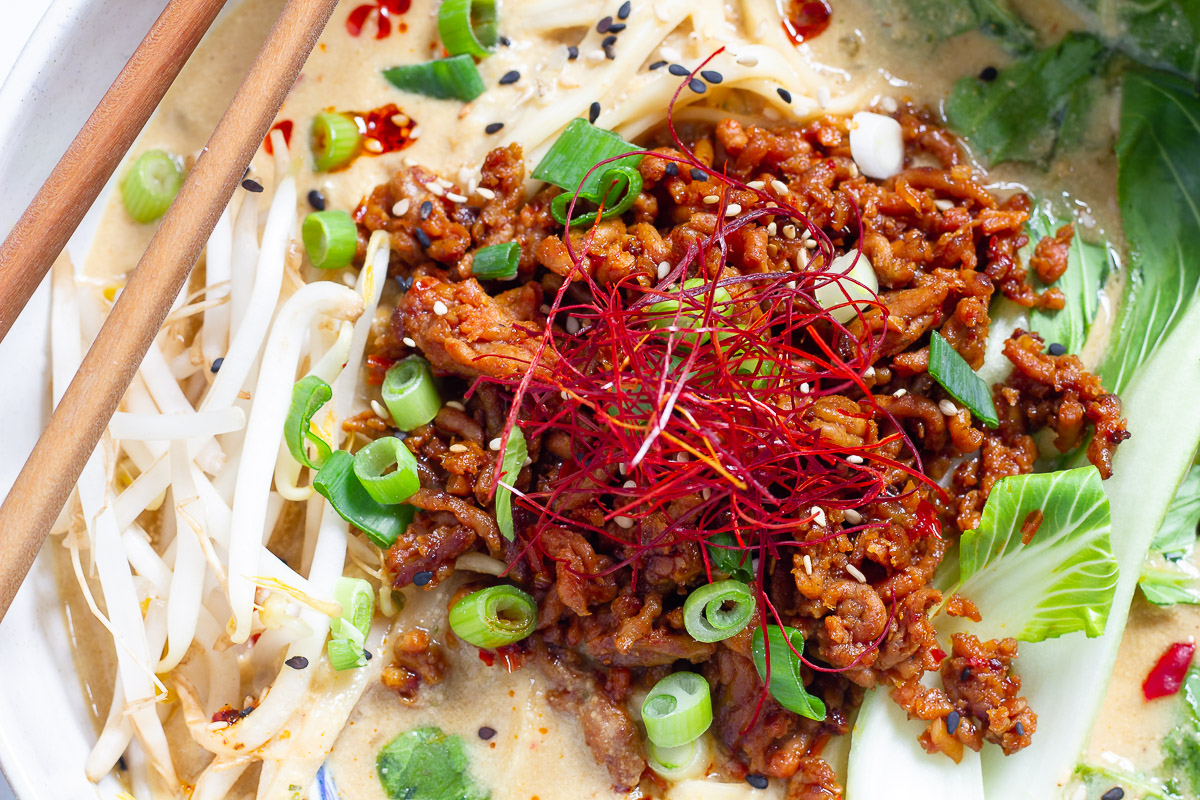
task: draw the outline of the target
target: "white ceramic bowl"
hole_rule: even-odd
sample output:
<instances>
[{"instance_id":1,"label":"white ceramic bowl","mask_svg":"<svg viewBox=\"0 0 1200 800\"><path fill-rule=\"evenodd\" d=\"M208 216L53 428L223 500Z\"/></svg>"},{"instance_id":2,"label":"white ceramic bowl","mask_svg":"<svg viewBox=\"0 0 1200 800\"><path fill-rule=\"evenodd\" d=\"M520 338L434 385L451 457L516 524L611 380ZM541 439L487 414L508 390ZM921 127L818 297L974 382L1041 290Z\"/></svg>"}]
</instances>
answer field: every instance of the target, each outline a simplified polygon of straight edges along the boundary
<instances>
[{"instance_id":1,"label":"white ceramic bowl","mask_svg":"<svg viewBox=\"0 0 1200 800\"><path fill-rule=\"evenodd\" d=\"M0 88L0 236L5 236L163 7L163 0L54 0ZM115 797L120 788L111 777L98 787L85 780L84 764L96 734L85 707L69 641L69 625L58 599L56 580L43 553L0 626L0 767L20 800L68 800ZM7 377L0 399L0 495L6 494L48 417L50 408L47 365L48 290L44 283L0 347L0 368ZM87 218L68 246L77 263L83 258L95 232L95 213ZM23 2L39 7L44 0L1 0L0 7Z\"/></svg>"}]
</instances>

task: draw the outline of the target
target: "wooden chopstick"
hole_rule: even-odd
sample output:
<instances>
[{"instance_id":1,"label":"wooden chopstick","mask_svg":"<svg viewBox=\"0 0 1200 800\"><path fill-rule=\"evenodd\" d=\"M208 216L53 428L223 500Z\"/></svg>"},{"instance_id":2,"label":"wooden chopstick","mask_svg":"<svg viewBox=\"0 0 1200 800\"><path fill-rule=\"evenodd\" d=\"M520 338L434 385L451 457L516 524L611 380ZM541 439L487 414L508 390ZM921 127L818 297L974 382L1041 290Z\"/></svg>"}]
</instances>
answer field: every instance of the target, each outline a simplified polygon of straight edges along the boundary
<instances>
[{"instance_id":1,"label":"wooden chopstick","mask_svg":"<svg viewBox=\"0 0 1200 800\"><path fill-rule=\"evenodd\" d=\"M0 510L0 620L7 609L53 523L138 368L217 221L266 134L338 0L289 0L246 76L91 347Z\"/></svg>"},{"instance_id":2,"label":"wooden chopstick","mask_svg":"<svg viewBox=\"0 0 1200 800\"><path fill-rule=\"evenodd\" d=\"M0 247L0 338L1 342L47 272L203 36L227 0L171 0L165 8Z\"/></svg>"}]
</instances>

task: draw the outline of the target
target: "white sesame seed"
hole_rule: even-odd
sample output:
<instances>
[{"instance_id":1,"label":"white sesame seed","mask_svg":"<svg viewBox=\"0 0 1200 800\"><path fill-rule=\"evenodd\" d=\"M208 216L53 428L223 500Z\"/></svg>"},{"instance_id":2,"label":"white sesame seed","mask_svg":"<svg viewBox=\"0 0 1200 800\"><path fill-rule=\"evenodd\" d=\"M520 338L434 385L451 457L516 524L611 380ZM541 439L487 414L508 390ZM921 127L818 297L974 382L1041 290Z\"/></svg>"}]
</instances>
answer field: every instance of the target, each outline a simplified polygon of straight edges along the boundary
<instances>
[{"instance_id":1,"label":"white sesame seed","mask_svg":"<svg viewBox=\"0 0 1200 800\"><path fill-rule=\"evenodd\" d=\"M778 227L776 222L772 221L767 227L768 235L773 236L777 234Z\"/></svg>"},{"instance_id":2,"label":"white sesame seed","mask_svg":"<svg viewBox=\"0 0 1200 800\"><path fill-rule=\"evenodd\" d=\"M856 525L862 522L863 520L861 513L854 509L846 509L843 513L844 520L852 525Z\"/></svg>"},{"instance_id":3,"label":"white sesame seed","mask_svg":"<svg viewBox=\"0 0 1200 800\"><path fill-rule=\"evenodd\" d=\"M818 506L814 506L810 509L810 513L814 515L813 523L821 527L826 527L826 518L824 510Z\"/></svg>"},{"instance_id":4,"label":"white sesame seed","mask_svg":"<svg viewBox=\"0 0 1200 800\"><path fill-rule=\"evenodd\" d=\"M665 279L672 267L668 261L662 261L657 268L657 276L660 280Z\"/></svg>"},{"instance_id":5,"label":"white sesame seed","mask_svg":"<svg viewBox=\"0 0 1200 800\"><path fill-rule=\"evenodd\" d=\"M547 304L542 304L539 308L540 313L546 315L550 314L551 310L551 306Z\"/></svg>"},{"instance_id":6,"label":"white sesame seed","mask_svg":"<svg viewBox=\"0 0 1200 800\"><path fill-rule=\"evenodd\" d=\"M342 275L342 280L348 287L352 288L356 285L357 281L356 276L352 273L348 272Z\"/></svg>"},{"instance_id":7,"label":"white sesame seed","mask_svg":"<svg viewBox=\"0 0 1200 800\"><path fill-rule=\"evenodd\" d=\"M811 575L812 573L812 563L810 555L804 554L803 558L803 562L806 574Z\"/></svg>"},{"instance_id":8,"label":"white sesame seed","mask_svg":"<svg viewBox=\"0 0 1200 800\"><path fill-rule=\"evenodd\" d=\"M602 62L605 60L606 56L605 52L601 49L596 49L589 51L586 55L586 59L597 62Z\"/></svg>"},{"instance_id":9,"label":"white sesame seed","mask_svg":"<svg viewBox=\"0 0 1200 800\"><path fill-rule=\"evenodd\" d=\"M614 522L620 527L624 529L631 529L635 524L634 520L626 516L618 515L613 518Z\"/></svg>"},{"instance_id":10,"label":"white sesame seed","mask_svg":"<svg viewBox=\"0 0 1200 800\"><path fill-rule=\"evenodd\" d=\"M859 169L856 163L851 162L848 167L848 171L851 177L858 177L859 173Z\"/></svg>"},{"instance_id":11,"label":"white sesame seed","mask_svg":"<svg viewBox=\"0 0 1200 800\"><path fill-rule=\"evenodd\" d=\"M433 309L434 313L438 316L443 316L447 314L449 310L446 304L443 301L439 300L434 302Z\"/></svg>"},{"instance_id":12,"label":"white sesame seed","mask_svg":"<svg viewBox=\"0 0 1200 800\"><path fill-rule=\"evenodd\" d=\"M738 56L735 60L737 64L749 67L755 67L758 63L758 57L751 54L744 54Z\"/></svg>"},{"instance_id":13,"label":"white sesame seed","mask_svg":"<svg viewBox=\"0 0 1200 800\"><path fill-rule=\"evenodd\" d=\"M708 195L703 198L703 203L710 205L718 203L720 201L720 197L716 195Z\"/></svg>"},{"instance_id":14,"label":"white sesame seed","mask_svg":"<svg viewBox=\"0 0 1200 800\"><path fill-rule=\"evenodd\" d=\"M671 46L660 46L660 52L663 58L667 60L676 62L682 60L683 56L681 51ZM664 21L668 21L669 17L659 17Z\"/></svg>"},{"instance_id":15,"label":"white sesame seed","mask_svg":"<svg viewBox=\"0 0 1200 800\"><path fill-rule=\"evenodd\" d=\"M812 239L807 239L803 242L803 246L808 249L815 249L817 246L817 242Z\"/></svg>"},{"instance_id":16,"label":"white sesame seed","mask_svg":"<svg viewBox=\"0 0 1200 800\"><path fill-rule=\"evenodd\" d=\"M725 208L725 217L733 217L742 212L742 209L741 205L736 203L731 203Z\"/></svg>"},{"instance_id":17,"label":"white sesame seed","mask_svg":"<svg viewBox=\"0 0 1200 800\"><path fill-rule=\"evenodd\" d=\"M393 216L400 217L408 212L410 205L410 199L405 198L395 204L392 209Z\"/></svg>"},{"instance_id":18,"label":"white sesame seed","mask_svg":"<svg viewBox=\"0 0 1200 800\"><path fill-rule=\"evenodd\" d=\"M788 224L783 227L782 232L785 239L794 240L796 237L797 231L795 225L791 224Z\"/></svg>"},{"instance_id":19,"label":"white sesame seed","mask_svg":"<svg viewBox=\"0 0 1200 800\"><path fill-rule=\"evenodd\" d=\"M580 321L575 316L568 316L565 327L566 327L567 332L573 335L578 333L581 327Z\"/></svg>"},{"instance_id":20,"label":"white sesame seed","mask_svg":"<svg viewBox=\"0 0 1200 800\"><path fill-rule=\"evenodd\" d=\"M852 454L846 457L847 462L854 464L861 464L865 462L862 456L856 454Z\"/></svg>"},{"instance_id":21,"label":"white sesame seed","mask_svg":"<svg viewBox=\"0 0 1200 800\"><path fill-rule=\"evenodd\" d=\"M414 140L418 139L423 132L422 127L418 124L412 127L409 134L410 140ZM412 165L418 163L414 160Z\"/></svg>"},{"instance_id":22,"label":"white sesame seed","mask_svg":"<svg viewBox=\"0 0 1200 800\"><path fill-rule=\"evenodd\" d=\"M863 372L862 377L865 379L869 379L874 377L876 373L874 366L870 366Z\"/></svg>"},{"instance_id":23,"label":"white sesame seed","mask_svg":"<svg viewBox=\"0 0 1200 800\"><path fill-rule=\"evenodd\" d=\"M453 183L446 179L441 177L435 179L436 183L440 185L444 189L449 189L453 188Z\"/></svg>"},{"instance_id":24,"label":"white sesame seed","mask_svg":"<svg viewBox=\"0 0 1200 800\"><path fill-rule=\"evenodd\" d=\"M568 399L568 394L565 390L561 390L563 391L560 391L560 395L561 399L565 401L566 400Z\"/></svg>"},{"instance_id":25,"label":"white sesame seed","mask_svg":"<svg viewBox=\"0 0 1200 800\"><path fill-rule=\"evenodd\" d=\"M938 404L939 408L944 415L953 417L957 415L959 410L955 403L947 399L941 399Z\"/></svg>"},{"instance_id":26,"label":"white sesame seed","mask_svg":"<svg viewBox=\"0 0 1200 800\"><path fill-rule=\"evenodd\" d=\"M391 116L391 120L395 125L402 127L408 124L411 120L405 113L398 113Z\"/></svg>"},{"instance_id":27,"label":"white sesame seed","mask_svg":"<svg viewBox=\"0 0 1200 800\"><path fill-rule=\"evenodd\" d=\"M464 203L467 201L467 197L456 193L448 193L444 196L452 202L457 203Z\"/></svg>"},{"instance_id":28,"label":"white sesame seed","mask_svg":"<svg viewBox=\"0 0 1200 800\"><path fill-rule=\"evenodd\" d=\"M790 290L795 290L797 287L797 282L794 280L790 280L784 285Z\"/></svg>"},{"instance_id":29,"label":"white sesame seed","mask_svg":"<svg viewBox=\"0 0 1200 800\"><path fill-rule=\"evenodd\" d=\"M712 491L710 487L704 487L701 492L702 499L706 501L710 499L712 495Z\"/></svg>"},{"instance_id":30,"label":"white sesame seed","mask_svg":"<svg viewBox=\"0 0 1200 800\"><path fill-rule=\"evenodd\" d=\"M761 180L755 180L747 184L748 188L759 190L765 188L765 181Z\"/></svg>"},{"instance_id":31,"label":"white sesame seed","mask_svg":"<svg viewBox=\"0 0 1200 800\"><path fill-rule=\"evenodd\" d=\"M495 192L488 188L480 186L475 190L477 194L487 200L495 199L496 195Z\"/></svg>"},{"instance_id":32,"label":"white sesame seed","mask_svg":"<svg viewBox=\"0 0 1200 800\"><path fill-rule=\"evenodd\" d=\"M888 96L881 99L880 104L881 109L888 113L893 113L898 110L898 104L895 98Z\"/></svg>"},{"instance_id":33,"label":"white sesame seed","mask_svg":"<svg viewBox=\"0 0 1200 800\"><path fill-rule=\"evenodd\" d=\"M434 182L429 182L425 187L428 191L436 196L440 197L444 196L445 192L443 188L438 184Z\"/></svg>"},{"instance_id":34,"label":"white sesame seed","mask_svg":"<svg viewBox=\"0 0 1200 800\"><path fill-rule=\"evenodd\" d=\"M800 386L800 391L802 394L806 394L810 392L811 388L809 383L803 382Z\"/></svg>"},{"instance_id":35,"label":"white sesame seed","mask_svg":"<svg viewBox=\"0 0 1200 800\"><path fill-rule=\"evenodd\" d=\"M489 443L489 450L494 451L499 451L501 447L501 437L494 437Z\"/></svg>"},{"instance_id":36,"label":"white sesame seed","mask_svg":"<svg viewBox=\"0 0 1200 800\"><path fill-rule=\"evenodd\" d=\"M809 256L806 250L796 252L795 259L798 269L803 270L807 267L809 260Z\"/></svg>"},{"instance_id":37,"label":"white sesame seed","mask_svg":"<svg viewBox=\"0 0 1200 800\"><path fill-rule=\"evenodd\" d=\"M376 139L372 138L366 138L362 145L364 149L370 152L378 154L383 152L383 144Z\"/></svg>"},{"instance_id":38,"label":"white sesame seed","mask_svg":"<svg viewBox=\"0 0 1200 800\"><path fill-rule=\"evenodd\" d=\"M370 402L371 407L375 414L381 419L385 421L390 420L390 415L385 407L373 398Z\"/></svg>"},{"instance_id":39,"label":"white sesame seed","mask_svg":"<svg viewBox=\"0 0 1200 800\"><path fill-rule=\"evenodd\" d=\"M405 336L402 341L405 345L410 348L416 348L416 342L410 337Z\"/></svg>"},{"instance_id":40,"label":"white sesame seed","mask_svg":"<svg viewBox=\"0 0 1200 800\"><path fill-rule=\"evenodd\" d=\"M788 193L788 185L777 179L773 179L771 182L772 189L778 194L784 195Z\"/></svg>"},{"instance_id":41,"label":"white sesame seed","mask_svg":"<svg viewBox=\"0 0 1200 800\"><path fill-rule=\"evenodd\" d=\"M231 727L229 723L222 721L215 721L209 723L207 727L210 732L217 732L229 727Z\"/></svg>"},{"instance_id":42,"label":"white sesame seed","mask_svg":"<svg viewBox=\"0 0 1200 800\"><path fill-rule=\"evenodd\" d=\"M627 480L622 484L622 488L629 489L636 488L636 482L632 480Z\"/></svg>"},{"instance_id":43,"label":"white sesame seed","mask_svg":"<svg viewBox=\"0 0 1200 800\"><path fill-rule=\"evenodd\" d=\"M522 463L522 467L526 467L532 464L532 458L527 456Z\"/></svg>"},{"instance_id":44,"label":"white sesame seed","mask_svg":"<svg viewBox=\"0 0 1200 800\"><path fill-rule=\"evenodd\" d=\"M907 389L901 388L893 392L892 396L896 398L901 398L907 394Z\"/></svg>"},{"instance_id":45,"label":"white sesame seed","mask_svg":"<svg viewBox=\"0 0 1200 800\"><path fill-rule=\"evenodd\" d=\"M449 451L454 453L458 453L467 452L468 448L466 445L456 443L449 446Z\"/></svg>"},{"instance_id":46,"label":"white sesame seed","mask_svg":"<svg viewBox=\"0 0 1200 800\"><path fill-rule=\"evenodd\" d=\"M444 405L447 407L455 409L461 411L466 411L465 406L461 401L447 401Z\"/></svg>"},{"instance_id":47,"label":"white sesame seed","mask_svg":"<svg viewBox=\"0 0 1200 800\"><path fill-rule=\"evenodd\" d=\"M676 462L689 462L690 458L689 454L685 452L681 452L676 455Z\"/></svg>"},{"instance_id":48,"label":"white sesame seed","mask_svg":"<svg viewBox=\"0 0 1200 800\"><path fill-rule=\"evenodd\" d=\"M955 207L953 201L943 198L939 198L934 201L935 207L940 211L945 212Z\"/></svg>"},{"instance_id":49,"label":"white sesame seed","mask_svg":"<svg viewBox=\"0 0 1200 800\"><path fill-rule=\"evenodd\" d=\"M857 567L852 564L847 564L846 568L846 572L856 579L859 583L867 583L866 577Z\"/></svg>"},{"instance_id":50,"label":"white sesame seed","mask_svg":"<svg viewBox=\"0 0 1200 800\"><path fill-rule=\"evenodd\" d=\"M622 462L618 466L619 473L622 475L626 475L628 469L626 464Z\"/></svg>"}]
</instances>

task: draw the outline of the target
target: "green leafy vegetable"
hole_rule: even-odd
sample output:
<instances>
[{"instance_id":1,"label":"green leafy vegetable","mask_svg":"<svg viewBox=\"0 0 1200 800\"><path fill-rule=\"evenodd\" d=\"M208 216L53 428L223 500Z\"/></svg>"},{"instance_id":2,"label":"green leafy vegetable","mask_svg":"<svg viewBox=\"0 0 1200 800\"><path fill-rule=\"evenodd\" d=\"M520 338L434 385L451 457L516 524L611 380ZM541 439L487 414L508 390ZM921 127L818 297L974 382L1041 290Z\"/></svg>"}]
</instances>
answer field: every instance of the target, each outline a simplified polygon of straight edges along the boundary
<instances>
[{"instance_id":1,"label":"green leafy vegetable","mask_svg":"<svg viewBox=\"0 0 1200 800\"><path fill-rule=\"evenodd\" d=\"M1164 760L1162 768L1168 787L1178 795L1186 797L1200 797L1200 670L1193 668L1186 677L1182 692L1184 702L1181 711L1183 718L1166 736L1163 743Z\"/></svg>"},{"instance_id":2,"label":"green leafy vegetable","mask_svg":"<svg viewBox=\"0 0 1200 800\"><path fill-rule=\"evenodd\" d=\"M435 726L425 726L408 731L397 736L381 749L376 760L377 773L388 797L394 800L485 800L491 795L478 786L470 774L468 761L463 743L459 737L447 734Z\"/></svg>"},{"instance_id":3,"label":"green leafy vegetable","mask_svg":"<svg viewBox=\"0 0 1200 800\"><path fill-rule=\"evenodd\" d=\"M1165 561L1165 566L1152 566L1148 564L1143 567L1139 580L1139 587L1147 600L1155 605L1164 606L1182 603L1187 604L1200 604L1200 576L1186 561L1175 565Z\"/></svg>"},{"instance_id":4,"label":"green leafy vegetable","mask_svg":"<svg viewBox=\"0 0 1200 800\"><path fill-rule=\"evenodd\" d=\"M961 592L980 607L985 621L971 630L982 638L1012 636L1023 641L1035 642L1081 630L1091 638L1102 634L1116 589L1117 567L1110 541L1110 508L1097 470L1092 466L1059 472L1005 477L996 483L988 497L979 529L964 533L960 541ZM1023 530L1039 512L1044 516L1027 544L1022 543Z\"/></svg>"},{"instance_id":5,"label":"green leafy vegetable","mask_svg":"<svg viewBox=\"0 0 1200 800\"><path fill-rule=\"evenodd\" d=\"M1152 552L1143 566L1138 585L1147 600L1157 605L1170 605L1178 603L1200 604L1200 574L1187 558L1197 541L1197 527L1200 523L1200 465L1193 464L1175 494L1151 547Z\"/></svg>"},{"instance_id":6,"label":"green leafy vegetable","mask_svg":"<svg viewBox=\"0 0 1200 800\"><path fill-rule=\"evenodd\" d=\"M1176 491L1175 496L1167 510L1166 514L1152 545L1153 549L1164 554L1184 553L1196 544L1198 527L1200 523L1200 465L1194 463Z\"/></svg>"},{"instance_id":7,"label":"green leafy vegetable","mask_svg":"<svg viewBox=\"0 0 1200 800\"><path fill-rule=\"evenodd\" d=\"M724 573L731 578L750 584L754 579L751 557L749 552L738 547L735 537L729 533L719 533L709 537L706 546L711 563L714 568Z\"/></svg>"},{"instance_id":8,"label":"green leafy vegetable","mask_svg":"<svg viewBox=\"0 0 1200 800\"><path fill-rule=\"evenodd\" d=\"M800 671L801 663L792 650L802 654L804 642L801 632L792 627L768 625L767 636L769 640L770 666L769 690L774 699L784 707L804 717L820 721L824 720L827 712L824 702L806 691ZM760 679L767 680L767 648L764 643L762 629L754 632L751 654Z\"/></svg>"},{"instance_id":9,"label":"green leafy vegetable","mask_svg":"<svg viewBox=\"0 0 1200 800\"><path fill-rule=\"evenodd\" d=\"M1075 119L1081 114L1079 93L1086 92L1086 83L1099 72L1108 52L1100 40L1088 34L1071 33L1056 46L1033 54L1014 63L989 82L970 76L959 79L946 103L945 110L949 125L970 140L976 152L985 162L1024 161L1046 164L1053 157L1069 109Z\"/></svg>"},{"instance_id":10,"label":"green leafy vegetable","mask_svg":"<svg viewBox=\"0 0 1200 800\"><path fill-rule=\"evenodd\" d=\"M1100 292L1109 271L1115 263L1116 255L1109 247L1084 241L1077 226L1069 250L1067 270L1054 286L1062 290L1066 300L1064 308L1055 312L1035 308L1030 313L1030 328L1042 335L1047 343L1061 343L1069 353L1078 353L1083 345L1099 308ZM1044 208L1038 207L1032 215L1028 228L1031 242L1026 254L1027 261L1038 241L1045 237L1054 235L1067 222L1053 219Z\"/></svg>"},{"instance_id":11,"label":"green leafy vegetable","mask_svg":"<svg viewBox=\"0 0 1200 800\"><path fill-rule=\"evenodd\" d=\"M1176 325L1200 288L1200 196L1200 99L1194 87L1182 79L1162 72L1130 71L1123 76L1120 136L1116 147L1118 159L1118 194L1122 219L1131 254L1128 283L1107 355L1097 371L1107 388L1118 393L1130 381L1133 371L1150 357Z\"/></svg>"},{"instance_id":12,"label":"green leafy vegetable","mask_svg":"<svg viewBox=\"0 0 1200 800\"><path fill-rule=\"evenodd\" d=\"M1192 0L1158 0L1154 3L1143 0L1082 0L1082 4L1095 13L1099 27L1106 28L1114 45L1118 47L1140 62L1173 70L1195 81L1200 78L1200 49L1195 45L1200 38L1200 5Z\"/></svg>"},{"instance_id":13,"label":"green leafy vegetable","mask_svg":"<svg viewBox=\"0 0 1200 800\"><path fill-rule=\"evenodd\" d=\"M514 540L514 531L511 505L512 501L512 486L516 483L517 477L528 456L527 444L523 432L515 425L510 432L502 460L500 480L495 496L495 516L502 535L509 541Z\"/></svg>"},{"instance_id":14,"label":"green leafy vegetable","mask_svg":"<svg viewBox=\"0 0 1200 800\"><path fill-rule=\"evenodd\" d=\"M998 427L998 417L991 394L987 385L940 333L935 331L930 337L928 372L954 399L971 411L974 416L993 428Z\"/></svg>"},{"instance_id":15,"label":"green leafy vegetable","mask_svg":"<svg viewBox=\"0 0 1200 800\"><path fill-rule=\"evenodd\" d=\"M895 40L915 44L927 44L956 36L977 29L1000 40L1008 51L1017 54L1027 53L1037 45L1037 33L1003 0L944 0L938 3L931 3L926 0L873 0L872 5L883 26Z\"/></svg>"}]
</instances>

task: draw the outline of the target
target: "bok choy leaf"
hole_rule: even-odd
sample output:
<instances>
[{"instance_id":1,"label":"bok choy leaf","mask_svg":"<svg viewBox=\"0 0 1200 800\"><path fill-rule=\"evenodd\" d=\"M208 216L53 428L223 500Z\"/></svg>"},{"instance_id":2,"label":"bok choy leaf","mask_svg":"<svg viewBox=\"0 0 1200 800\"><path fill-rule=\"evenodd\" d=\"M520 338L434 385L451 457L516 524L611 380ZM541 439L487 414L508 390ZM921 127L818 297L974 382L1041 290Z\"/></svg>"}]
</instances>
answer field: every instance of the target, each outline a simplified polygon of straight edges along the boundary
<instances>
[{"instance_id":1,"label":"bok choy leaf","mask_svg":"<svg viewBox=\"0 0 1200 800\"><path fill-rule=\"evenodd\" d=\"M1062 310L1050 311L1034 308L1030 313L1030 327L1048 343L1060 343L1071 353L1078 353L1082 348L1100 306L1100 293L1109 272L1117 267L1117 255L1110 246L1085 241L1076 225L1068 256L1068 269L1054 285L1064 293L1066 304ZM1041 206L1032 213L1028 229L1031 242L1025 254L1026 264L1038 241L1047 236L1052 236L1062 225L1069 224L1064 220L1056 220Z\"/></svg>"},{"instance_id":2,"label":"bok choy leaf","mask_svg":"<svg viewBox=\"0 0 1200 800\"><path fill-rule=\"evenodd\" d=\"M961 581L958 591L974 601L984 616L983 622L970 628L980 638L1014 637L1022 641L1034 642L1082 630L1089 638L1102 634L1115 592L1117 566L1111 549L1109 504L1097 470L1092 466L1059 472L1013 476L1000 479L989 493L979 529L962 534L959 546Z\"/></svg>"}]
</instances>

